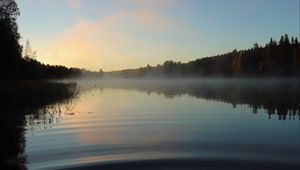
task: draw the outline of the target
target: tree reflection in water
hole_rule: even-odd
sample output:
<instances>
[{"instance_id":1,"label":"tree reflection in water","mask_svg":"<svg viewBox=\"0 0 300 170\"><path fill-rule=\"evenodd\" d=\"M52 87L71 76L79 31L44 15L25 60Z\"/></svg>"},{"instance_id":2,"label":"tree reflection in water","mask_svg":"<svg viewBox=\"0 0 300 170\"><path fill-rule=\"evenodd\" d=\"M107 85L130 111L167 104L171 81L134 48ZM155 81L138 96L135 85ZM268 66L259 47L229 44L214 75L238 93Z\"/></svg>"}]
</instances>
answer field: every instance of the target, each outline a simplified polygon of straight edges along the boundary
<instances>
[{"instance_id":1,"label":"tree reflection in water","mask_svg":"<svg viewBox=\"0 0 300 170\"><path fill-rule=\"evenodd\" d=\"M1 118L0 121L0 134L2 135L0 145L1 149L0 160L0 169L26 169L26 156L24 153L25 144L24 131L24 115L21 115L14 112L7 112L4 114L6 114L5 118Z\"/></svg>"},{"instance_id":2,"label":"tree reflection in water","mask_svg":"<svg viewBox=\"0 0 300 170\"><path fill-rule=\"evenodd\" d=\"M26 165L27 161L24 151L25 145L25 125L31 122L41 121L44 116L43 123L50 125L56 120L51 115L57 115L58 109L61 106L71 106L74 101L77 97L78 92L77 85L73 83L68 84L60 83L41 82L35 83L28 82L22 83L14 82L12 83L2 83L0 87L0 104L2 111L2 117L0 120L0 133L2 136L0 142L0 169L27 169Z\"/></svg>"},{"instance_id":3,"label":"tree reflection in water","mask_svg":"<svg viewBox=\"0 0 300 170\"><path fill-rule=\"evenodd\" d=\"M233 108L239 105L246 105L253 109L253 113L257 113L258 109L264 109L269 116L270 120L275 114L279 120L295 119L297 114L300 120L300 104L299 100L300 96L300 79L195 79L190 79L150 80L145 80L127 79L125 80L112 80L96 82L90 86L86 84L78 84L82 86L81 91L88 91L95 88L103 89L108 88L112 88L133 89L148 93L148 94L155 93L161 94L168 98L179 97L182 95L186 95L207 100L212 100L232 104Z\"/></svg>"},{"instance_id":4,"label":"tree reflection in water","mask_svg":"<svg viewBox=\"0 0 300 170\"><path fill-rule=\"evenodd\" d=\"M280 80L276 81L262 80L233 80L229 81L221 80L170 80L166 81L140 80L119 80L123 82L118 84L118 81L103 81L95 83L90 83L90 85L81 85L81 93L97 88L99 89L112 88L119 88L123 89L136 90L150 94L153 93L161 94L168 98L179 97L183 95L188 95L193 97L227 103L235 107L238 105L246 105L252 108L254 114L258 113L258 109L264 109L270 119L275 116L280 120L300 119L300 104L299 100L300 96L300 80ZM24 127L44 129L51 128L53 124L59 121L60 117L65 116L71 116L77 113L72 112L73 108L76 104L77 97L71 95L67 98L53 102L51 99L51 104L38 108L10 110L6 108L5 118L0 119L0 131L3 136L1 140L1 151L0 158L1 160L0 169L26 169L26 156L24 153L25 142L24 131Z\"/></svg>"},{"instance_id":5,"label":"tree reflection in water","mask_svg":"<svg viewBox=\"0 0 300 170\"><path fill-rule=\"evenodd\" d=\"M60 118L64 115L73 115L73 107L76 105L77 97L74 97L70 99L69 100L54 104L45 106L39 109L28 112L25 116L26 127L32 132L37 128L40 130L52 129L53 125L53 124L58 123Z\"/></svg>"}]
</instances>

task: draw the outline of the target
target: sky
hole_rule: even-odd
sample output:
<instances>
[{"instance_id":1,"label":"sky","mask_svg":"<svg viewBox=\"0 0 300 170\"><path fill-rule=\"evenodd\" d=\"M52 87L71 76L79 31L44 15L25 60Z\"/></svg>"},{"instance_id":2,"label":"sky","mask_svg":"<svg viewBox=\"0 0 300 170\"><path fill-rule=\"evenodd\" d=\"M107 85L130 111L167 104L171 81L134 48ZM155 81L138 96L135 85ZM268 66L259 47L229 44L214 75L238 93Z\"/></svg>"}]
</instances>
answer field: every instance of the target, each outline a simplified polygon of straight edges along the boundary
<instances>
[{"instance_id":1,"label":"sky","mask_svg":"<svg viewBox=\"0 0 300 170\"><path fill-rule=\"evenodd\" d=\"M37 59L43 63L57 65L64 65L68 67L76 67L96 71L100 69L107 71L142 67L148 64L154 66L168 60L185 62L208 56L229 52L235 49L246 49L252 47L254 43L265 44L273 37L278 40L280 36L286 33L291 36L299 36L300 19L299 8L299 0L168 0L16 0L20 9L21 14L17 21L22 38L20 42L25 46L25 42L29 38L32 50L37 52Z\"/></svg>"}]
</instances>

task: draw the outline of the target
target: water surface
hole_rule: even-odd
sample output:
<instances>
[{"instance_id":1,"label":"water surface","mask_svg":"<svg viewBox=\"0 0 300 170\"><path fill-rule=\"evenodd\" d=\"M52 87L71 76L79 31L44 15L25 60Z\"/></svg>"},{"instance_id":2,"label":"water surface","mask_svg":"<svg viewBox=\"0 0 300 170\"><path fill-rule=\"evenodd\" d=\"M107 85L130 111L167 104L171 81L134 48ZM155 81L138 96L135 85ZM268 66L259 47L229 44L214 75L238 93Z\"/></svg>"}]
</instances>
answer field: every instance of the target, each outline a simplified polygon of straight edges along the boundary
<instances>
[{"instance_id":1,"label":"water surface","mask_svg":"<svg viewBox=\"0 0 300 170\"><path fill-rule=\"evenodd\" d=\"M25 151L28 169L72 169L76 168L95 169L195 169L203 168L212 169L299 169L300 130L299 125L299 96L298 82L290 81L283 83L269 83L265 81L257 83L241 82L237 83L217 82L191 82L170 80L158 83L149 82L109 83L98 82L94 83L80 82L81 91L78 97L70 103L55 105L39 110L38 114L27 114L24 123Z\"/></svg>"}]
</instances>

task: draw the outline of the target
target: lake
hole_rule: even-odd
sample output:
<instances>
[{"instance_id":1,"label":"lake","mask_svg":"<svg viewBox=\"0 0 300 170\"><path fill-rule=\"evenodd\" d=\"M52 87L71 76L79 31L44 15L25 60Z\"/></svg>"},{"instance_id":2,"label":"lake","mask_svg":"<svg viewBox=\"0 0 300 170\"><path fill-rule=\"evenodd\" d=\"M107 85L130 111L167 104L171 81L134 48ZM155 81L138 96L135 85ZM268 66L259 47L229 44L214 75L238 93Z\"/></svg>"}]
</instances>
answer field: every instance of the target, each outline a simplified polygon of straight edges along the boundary
<instances>
[{"instance_id":1,"label":"lake","mask_svg":"<svg viewBox=\"0 0 300 170\"><path fill-rule=\"evenodd\" d=\"M23 111L27 114L22 118L12 118L16 131L24 143L20 142L23 147L23 163L29 169L165 169L278 169L298 169L300 165L300 101L299 81L291 80L162 80L131 80L85 81L78 81L79 93L76 97L67 102L49 105L34 111Z\"/></svg>"}]
</instances>

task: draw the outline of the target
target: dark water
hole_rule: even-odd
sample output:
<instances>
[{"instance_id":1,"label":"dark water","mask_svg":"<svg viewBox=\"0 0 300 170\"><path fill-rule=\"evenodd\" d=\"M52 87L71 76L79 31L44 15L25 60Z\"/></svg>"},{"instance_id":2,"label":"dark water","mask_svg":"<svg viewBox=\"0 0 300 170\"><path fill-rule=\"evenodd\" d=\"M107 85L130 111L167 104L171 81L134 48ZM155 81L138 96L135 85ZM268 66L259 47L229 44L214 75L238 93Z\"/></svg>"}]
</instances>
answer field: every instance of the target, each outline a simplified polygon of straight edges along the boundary
<instances>
[{"instance_id":1,"label":"dark water","mask_svg":"<svg viewBox=\"0 0 300 170\"><path fill-rule=\"evenodd\" d=\"M120 82L116 81L104 82L80 82L81 92L77 98L68 103L49 106L39 110L38 113L27 113L23 119L10 118L16 120L12 126L16 128L15 132L19 137L23 150L19 149L22 153L16 161L31 169L165 169L298 169L300 165L300 123L299 119L300 99L299 81L265 80L221 81L217 80L197 81L186 80L153 81L136 81Z\"/></svg>"}]
</instances>

